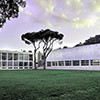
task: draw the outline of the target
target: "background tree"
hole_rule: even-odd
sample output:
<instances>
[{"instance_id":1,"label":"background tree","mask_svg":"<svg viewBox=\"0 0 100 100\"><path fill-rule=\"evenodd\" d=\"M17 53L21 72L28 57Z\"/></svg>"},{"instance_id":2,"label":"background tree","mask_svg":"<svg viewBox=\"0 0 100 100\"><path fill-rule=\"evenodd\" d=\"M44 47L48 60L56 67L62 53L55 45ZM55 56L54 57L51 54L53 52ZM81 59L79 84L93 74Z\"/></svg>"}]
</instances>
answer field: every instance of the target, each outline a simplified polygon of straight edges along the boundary
<instances>
[{"instance_id":1,"label":"background tree","mask_svg":"<svg viewBox=\"0 0 100 100\"><path fill-rule=\"evenodd\" d=\"M88 39L84 41L86 42L82 43L80 41L80 43L75 45L74 47L87 45L100 43L100 35L96 35L95 37L91 37Z\"/></svg>"},{"instance_id":2,"label":"background tree","mask_svg":"<svg viewBox=\"0 0 100 100\"><path fill-rule=\"evenodd\" d=\"M78 45L77 43L74 47L83 46L83 45L80 41Z\"/></svg>"},{"instance_id":3,"label":"background tree","mask_svg":"<svg viewBox=\"0 0 100 100\"><path fill-rule=\"evenodd\" d=\"M66 46L64 46L63 49L65 48L69 48Z\"/></svg>"},{"instance_id":4,"label":"background tree","mask_svg":"<svg viewBox=\"0 0 100 100\"><path fill-rule=\"evenodd\" d=\"M90 37L87 41L86 39L84 43L82 44L84 45L95 44L100 43L100 35L96 35L95 37Z\"/></svg>"},{"instance_id":5,"label":"background tree","mask_svg":"<svg viewBox=\"0 0 100 100\"><path fill-rule=\"evenodd\" d=\"M10 18L17 18L18 17L19 9L20 5L21 7L25 7L26 6L26 2L22 0L0 0L0 28L3 26L7 19L10 20Z\"/></svg>"},{"instance_id":6,"label":"background tree","mask_svg":"<svg viewBox=\"0 0 100 100\"><path fill-rule=\"evenodd\" d=\"M40 32L34 32L30 33L31 32L27 33L26 33L21 36L21 39L27 44L33 44L34 48L34 68L37 69L36 64L36 53L37 51L40 47L41 40L40 39ZM37 42L38 42L38 43L37 44Z\"/></svg>"},{"instance_id":7,"label":"background tree","mask_svg":"<svg viewBox=\"0 0 100 100\"><path fill-rule=\"evenodd\" d=\"M43 65L45 70L46 68L46 59L52 50L53 48L53 43L58 40L62 40L64 35L63 34L59 34L57 31L53 31L49 29L44 30L40 31L41 37L40 38L43 44Z\"/></svg>"}]
</instances>

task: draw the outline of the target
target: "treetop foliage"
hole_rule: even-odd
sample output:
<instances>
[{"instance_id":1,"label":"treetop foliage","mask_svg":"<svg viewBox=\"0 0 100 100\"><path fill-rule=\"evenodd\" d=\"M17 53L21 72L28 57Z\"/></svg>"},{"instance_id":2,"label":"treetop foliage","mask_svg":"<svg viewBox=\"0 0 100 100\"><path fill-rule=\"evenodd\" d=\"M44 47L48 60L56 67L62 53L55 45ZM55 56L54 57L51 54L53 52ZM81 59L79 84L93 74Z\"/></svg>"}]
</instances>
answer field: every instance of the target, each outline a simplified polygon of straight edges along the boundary
<instances>
[{"instance_id":1,"label":"treetop foliage","mask_svg":"<svg viewBox=\"0 0 100 100\"><path fill-rule=\"evenodd\" d=\"M84 41L86 42L82 43L80 42L79 44L75 45L75 47L80 46L87 45L100 43L100 35L96 35L95 37L91 37L88 39Z\"/></svg>"},{"instance_id":2,"label":"treetop foliage","mask_svg":"<svg viewBox=\"0 0 100 100\"><path fill-rule=\"evenodd\" d=\"M47 42L53 39L56 39L61 40L63 38L63 34L59 34L57 31L53 31L49 29L45 29L47 30L42 30L39 32L41 37L40 36L41 39L46 41Z\"/></svg>"},{"instance_id":3,"label":"treetop foliage","mask_svg":"<svg viewBox=\"0 0 100 100\"><path fill-rule=\"evenodd\" d=\"M7 19L10 20L10 18L17 18L18 17L19 7L19 6L24 7L26 6L26 2L22 0L0 0L0 28L3 26Z\"/></svg>"},{"instance_id":4,"label":"treetop foliage","mask_svg":"<svg viewBox=\"0 0 100 100\"><path fill-rule=\"evenodd\" d=\"M82 44L84 45L95 44L100 43L100 35L96 35L95 37L91 37Z\"/></svg>"},{"instance_id":5,"label":"treetop foliage","mask_svg":"<svg viewBox=\"0 0 100 100\"><path fill-rule=\"evenodd\" d=\"M47 30L41 30L38 32L30 32L26 33L21 36L22 40L26 41L25 42L25 43L30 44L36 42L40 40L46 42L48 42L54 39L62 40L60 39L62 39L64 35L62 34L58 34L58 32L56 31L52 31L49 29L45 29Z\"/></svg>"}]
</instances>

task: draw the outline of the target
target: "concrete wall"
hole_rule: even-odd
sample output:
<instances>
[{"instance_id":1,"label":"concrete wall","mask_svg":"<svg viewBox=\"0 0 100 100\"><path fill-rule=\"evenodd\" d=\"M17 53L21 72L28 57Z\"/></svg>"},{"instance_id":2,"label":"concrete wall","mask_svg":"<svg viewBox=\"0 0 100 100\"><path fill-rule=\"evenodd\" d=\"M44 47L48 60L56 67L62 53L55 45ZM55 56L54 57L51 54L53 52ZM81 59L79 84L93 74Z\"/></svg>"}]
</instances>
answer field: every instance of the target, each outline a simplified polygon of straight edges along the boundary
<instances>
[{"instance_id":1,"label":"concrete wall","mask_svg":"<svg viewBox=\"0 0 100 100\"><path fill-rule=\"evenodd\" d=\"M52 66L51 67L47 67L47 69L67 69L82 70L100 70L100 44L96 44L92 45L89 45L77 47L69 48L61 49L52 51L48 57L47 59L47 63L48 61L52 63L54 61L58 61L56 62L61 61L65 61L63 62L68 61L74 62L72 61L77 60L80 62L79 66L73 66L71 63L71 66L64 66L66 65L62 66L57 66L59 65L55 66L50 65ZM89 65L87 66L82 66L81 63L82 60L89 60ZM94 65L91 64L93 61ZM95 61L98 60L99 60L99 62ZM98 63L97 65L95 64Z\"/></svg>"},{"instance_id":2,"label":"concrete wall","mask_svg":"<svg viewBox=\"0 0 100 100\"><path fill-rule=\"evenodd\" d=\"M22 52L14 51L0 50L0 69L5 70L10 70L17 69L15 70L20 69L33 69L34 68L33 65L33 53L29 52ZM18 55L18 59L16 61L14 58L14 54L17 54ZM2 57L4 53L5 54L6 54L5 58L6 57L5 61ZM13 58L9 59L8 53L9 54L13 55L11 57ZM22 55L22 58L20 58L20 55ZM31 54L31 58L30 60L30 56ZM25 57L26 55L27 57L28 58Z\"/></svg>"}]
</instances>

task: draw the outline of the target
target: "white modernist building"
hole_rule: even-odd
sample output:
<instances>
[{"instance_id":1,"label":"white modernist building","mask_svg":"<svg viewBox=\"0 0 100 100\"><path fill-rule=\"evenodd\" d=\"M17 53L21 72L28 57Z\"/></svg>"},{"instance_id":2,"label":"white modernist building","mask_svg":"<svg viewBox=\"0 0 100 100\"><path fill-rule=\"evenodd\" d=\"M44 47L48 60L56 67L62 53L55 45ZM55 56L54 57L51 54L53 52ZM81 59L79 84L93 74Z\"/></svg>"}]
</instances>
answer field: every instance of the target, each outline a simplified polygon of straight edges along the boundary
<instances>
[{"instance_id":1,"label":"white modernist building","mask_svg":"<svg viewBox=\"0 0 100 100\"><path fill-rule=\"evenodd\" d=\"M79 70L100 70L100 44L94 44L92 45L80 46L78 47L68 48L56 50L53 50L48 57L46 63L46 69L68 69L72 70L70 69ZM28 69L34 69L33 62L34 64L33 57L34 59L33 55L33 52L24 52L14 51L0 50L0 69L7 70L7 69L9 70ZM44 68L40 66L39 65L41 61L42 63L42 55L41 53L37 53L37 66L39 66L39 67L38 69Z\"/></svg>"},{"instance_id":2,"label":"white modernist building","mask_svg":"<svg viewBox=\"0 0 100 100\"><path fill-rule=\"evenodd\" d=\"M47 69L74 69L79 70L77 69L82 70L100 70L100 44L94 44L92 45L80 46L78 47L68 48L56 50L53 50L50 54L47 59Z\"/></svg>"},{"instance_id":3,"label":"white modernist building","mask_svg":"<svg viewBox=\"0 0 100 100\"><path fill-rule=\"evenodd\" d=\"M33 69L33 53L31 52L24 52L12 51L0 50L0 69L6 70L7 69L11 70L14 69Z\"/></svg>"}]
</instances>

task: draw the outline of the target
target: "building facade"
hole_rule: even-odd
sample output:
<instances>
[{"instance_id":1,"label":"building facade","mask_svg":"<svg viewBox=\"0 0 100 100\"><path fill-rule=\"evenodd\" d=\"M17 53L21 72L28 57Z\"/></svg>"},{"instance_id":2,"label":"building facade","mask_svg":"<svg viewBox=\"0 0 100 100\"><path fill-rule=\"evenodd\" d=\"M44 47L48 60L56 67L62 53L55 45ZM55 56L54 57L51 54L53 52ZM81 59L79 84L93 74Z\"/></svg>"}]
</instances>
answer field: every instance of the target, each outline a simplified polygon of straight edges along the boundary
<instances>
[{"instance_id":1,"label":"building facade","mask_svg":"<svg viewBox=\"0 0 100 100\"><path fill-rule=\"evenodd\" d=\"M67 69L72 70L70 69L75 70L100 70L100 44L96 44L92 45L89 45L76 47L70 48L61 49L57 50L53 50L49 55L46 61L46 69ZM34 60L33 53L31 52L25 52L11 51L1 50L0 53L0 70L17 70L30 69L34 69ZM43 59L42 60L42 55L39 51L37 54L37 65L38 69L43 69L42 63Z\"/></svg>"},{"instance_id":2,"label":"building facade","mask_svg":"<svg viewBox=\"0 0 100 100\"><path fill-rule=\"evenodd\" d=\"M7 69L12 70L17 69L15 70L22 69L34 69L33 64L33 53L31 52L25 52L11 51L1 50L0 53L0 69L7 70Z\"/></svg>"},{"instance_id":3,"label":"building facade","mask_svg":"<svg viewBox=\"0 0 100 100\"><path fill-rule=\"evenodd\" d=\"M68 48L56 50L53 50L50 54L47 59L47 69L74 69L79 70L77 69L82 70L100 70L100 44L94 44L92 45L80 46L78 47Z\"/></svg>"}]
</instances>

